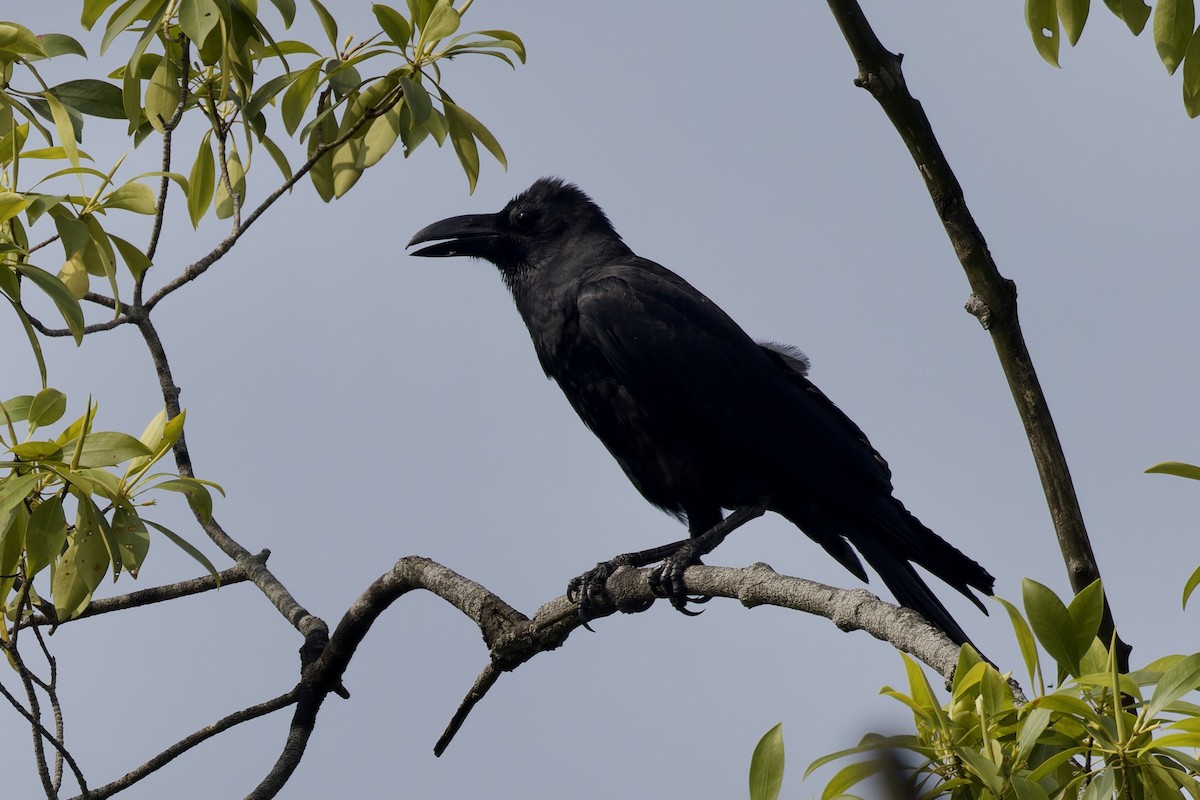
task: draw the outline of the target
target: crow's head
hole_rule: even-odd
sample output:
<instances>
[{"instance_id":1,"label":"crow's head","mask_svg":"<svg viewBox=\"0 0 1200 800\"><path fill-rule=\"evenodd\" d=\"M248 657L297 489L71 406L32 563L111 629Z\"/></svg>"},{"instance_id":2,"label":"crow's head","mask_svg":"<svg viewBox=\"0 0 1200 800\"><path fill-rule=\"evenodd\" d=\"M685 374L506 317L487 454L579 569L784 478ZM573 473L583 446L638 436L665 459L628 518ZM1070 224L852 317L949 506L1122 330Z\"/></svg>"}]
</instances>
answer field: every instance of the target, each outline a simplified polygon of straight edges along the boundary
<instances>
[{"instance_id":1,"label":"crow's head","mask_svg":"<svg viewBox=\"0 0 1200 800\"><path fill-rule=\"evenodd\" d=\"M577 187L556 178L542 178L512 200L499 213L457 216L434 223L417 232L409 242L409 246L429 242L437 242L411 253L416 256L436 257L467 256L488 260L506 272L528 269L560 254L568 247L579 248L606 241L620 241L602 210Z\"/></svg>"}]
</instances>

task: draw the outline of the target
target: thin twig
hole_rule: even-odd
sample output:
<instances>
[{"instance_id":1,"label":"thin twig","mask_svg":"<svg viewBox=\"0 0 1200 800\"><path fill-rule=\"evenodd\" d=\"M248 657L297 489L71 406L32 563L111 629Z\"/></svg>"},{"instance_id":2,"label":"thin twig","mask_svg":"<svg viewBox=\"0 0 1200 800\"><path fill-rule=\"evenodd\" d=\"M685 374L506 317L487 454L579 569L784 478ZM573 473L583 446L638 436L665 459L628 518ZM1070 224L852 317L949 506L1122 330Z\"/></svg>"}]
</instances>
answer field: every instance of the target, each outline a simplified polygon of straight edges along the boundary
<instances>
[{"instance_id":1,"label":"thin twig","mask_svg":"<svg viewBox=\"0 0 1200 800\"><path fill-rule=\"evenodd\" d=\"M293 689L287 693L262 703L230 714L218 721L187 736L135 769L118 779L71 800L103 800L131 786L169 763L179 756L210 738L242 723L252 720L281 709L295 702L297 691Z\"/></svg>"},{"instance_id":2,"label":"thin twig","mask_svg":"<svg viewBox=\"0 0 1200 800\"><path fill-rule=\"evenodd\" d=\"M225 554L245 569L251 581L264 593L277 609L306 639L304 658L314 657L328 639L328 628L325 622L309 612L299 604L286 588L263 563L255 561L253 555L225 532L214 517L205 518L196 513L196 518L208 536ZM150 352L159 382L169 420L181 414L179 400L180 390L174 382L168 359L157 331L149 316L149 302L144 312L138 315L137 325ZM174 446L173 452L179 474L186 477L194 477L193 467L186 441L186 432L181 432Z\"/></svg>"},{"instance_id":3,"label":"thin twig","mask_svg":"<svg viewBox=\"0 0 1200 800\"><path fill-rule=\"evenodd\" d=\"M251 564L265 563L270 554L267 549L258 554L250 556L246 561L219 573L217 577L208 575L176 583L148 588L113 597L94 600L79 614L64 622L46 613L34 615L20 623L19 628L30 627L56 626L107 613L173 600L250 580L249 569Z\"/></svg>"}]
</instances>

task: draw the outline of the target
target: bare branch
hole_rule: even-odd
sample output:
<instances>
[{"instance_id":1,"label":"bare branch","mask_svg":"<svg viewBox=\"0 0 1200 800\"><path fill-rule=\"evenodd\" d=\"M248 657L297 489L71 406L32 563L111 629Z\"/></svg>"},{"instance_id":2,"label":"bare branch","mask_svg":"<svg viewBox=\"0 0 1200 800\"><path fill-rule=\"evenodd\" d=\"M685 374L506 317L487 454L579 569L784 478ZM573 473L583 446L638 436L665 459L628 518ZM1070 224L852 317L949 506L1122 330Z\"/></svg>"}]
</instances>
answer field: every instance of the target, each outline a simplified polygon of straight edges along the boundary
<instances>
[{"instance_id":1,"label":"bare branch","mask_svg":"<svg viewBox=\"0 0 1200 800\"><path fill-rule=\"evenodd\" d=\"M217 577L208 575L172 584L153 587L114 597L94 600L79 614L64 622L53 617L53 607L42 608L44 613L33 616L19 624L18 628L48 626L57 626L82 619L116 611L173 600L250 580L250 571L253 564L264 564L271 553L268 549L233 567L219 573Z\"/></svg>"},{"instance_id":2,"label":"bare branch","mask_svg":"<svg viewBox=\"0 0 1200 800\"><path fill-rule=\"evenodd\" d=\"M894 125L916 163L973 291L967 308L990 333L1031 446L1072 588L1078 592L1100 577L1062 446L1018 321L1016 284L1001 275L966 204L961 185L949 166L920 103L909 93L901 68L901 57L884 49L855 0L828 0L829 6L860 68L855 84L870 91ZM1099 636L1102 641L1109 641L1115 628L1107 600ZM1127 672L1130 647L1118 639L1117 646L1121 669Z\"/></svg>"},{"instance_id":3,"label":"bare branch","mask_svg":"<svg viewBox=\"0 0 1200 800\"><path fill-rule=\"evenodd\" d=\"M250 580L263 592L279 611L306 639L301 659L305 663L319 653L328 639L328 628L325 622L304 609L265 565L225 532L214 517L205 519L196 514L197 520L210 538L223 552L245 570ZM179 399L180 389L175 385L166 353L157 331L149 317L149 304L138 314L136 323L151 354L169 420L181 414ZM173 453L179 473L186 477L195 477L186 441L186 432L181 432L173 448Z\"/></svg>"},{"instance_id":4,"label":"bare branch","mask_svg":"<svg viewBox=\"0 0 1200 800\"><path fill-rule=\"evenodd\" d=\"M84 794L71 800L102 800L126 789L169 763L177 757L210 738L240 724L276 711L296 702L296 689L285 694L262 703L233 713L202 729L186 737L119 779Z\"/></svg>"}]
</instances>

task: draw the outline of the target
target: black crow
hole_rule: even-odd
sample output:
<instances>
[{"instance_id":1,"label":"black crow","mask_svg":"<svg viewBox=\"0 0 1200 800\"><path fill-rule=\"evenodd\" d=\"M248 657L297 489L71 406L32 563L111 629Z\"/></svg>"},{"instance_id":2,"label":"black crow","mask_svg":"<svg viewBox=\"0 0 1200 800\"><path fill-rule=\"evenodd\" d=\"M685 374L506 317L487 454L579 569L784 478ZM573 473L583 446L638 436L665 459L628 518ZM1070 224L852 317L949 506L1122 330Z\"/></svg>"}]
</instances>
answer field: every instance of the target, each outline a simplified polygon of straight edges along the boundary
<instances>
[{"instance_id":1,"label":"black crow","mask_svg":"<svg viewBox=\"0 0 1200 800\"><path fill-rule=\"evenodd\" d=\"M688 601L682 573L721 541L731 526L722 523L724 509L748 519L768 509L788 518L861 580L868 580L855 548L878 573L900 603L919 612L960 644L968 638L912 566L925 568L984 608L971 589L991 595L994 577L917 520L892 494L891 471L860 429L808 379L808 359L793 347L754 341L712 301L672 271L631 252L600 208L575 186L550 177L536 182L498 213L460 216L434 223L415 234L409 245L436 242L414 252L416 256L485 258L498 268L529 331L541 365L647 501L687 522L691 538L605 562L570 583L568 595L584 606L605 597L604 581L621 563L642 566L665 559L652 575L652 586L682 611Z\"/></svg>"}]
</instances>

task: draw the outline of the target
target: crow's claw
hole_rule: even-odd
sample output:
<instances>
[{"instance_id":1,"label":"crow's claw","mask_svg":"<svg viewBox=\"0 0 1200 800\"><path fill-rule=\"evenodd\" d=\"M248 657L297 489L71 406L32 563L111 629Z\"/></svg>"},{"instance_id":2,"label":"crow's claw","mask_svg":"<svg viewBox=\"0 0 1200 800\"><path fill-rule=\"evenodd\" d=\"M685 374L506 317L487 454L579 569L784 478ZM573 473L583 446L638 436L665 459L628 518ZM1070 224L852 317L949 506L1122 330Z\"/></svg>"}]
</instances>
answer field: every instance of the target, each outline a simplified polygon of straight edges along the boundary
<instances>
[{"instance_id":1,"label":"crow's claw","mask_svg":"<svg viewBox=\"0 0 1200 800\"><path fill-rule=\"evenodd\" d=\"M669 600L673 608L689 616L697 616L703 612L687 610L688 602L700 603L707 602L711 597L689 595L683 579L684 574L687 568L701 563L700 558L692 554L691 548L683 547L650 572L649 581L651 590L655 595Z\"/></svg>"},{"instance_id":2,"label":"crow's claw","mask_svg":"<svg viewBox=\"0 0 1200 800\"><path fill-rule=\"evenodd\" d=\"M594 630L587 624L591 620L612 612L614 608L613 600L606 587L607 580L619 567L631 564L627 557L619 556L609 561L598 563L594 568L569 581L565 597L571 602L579 604L578 614L583 627L590 631Z\"/></svg>"}]
</instances>

